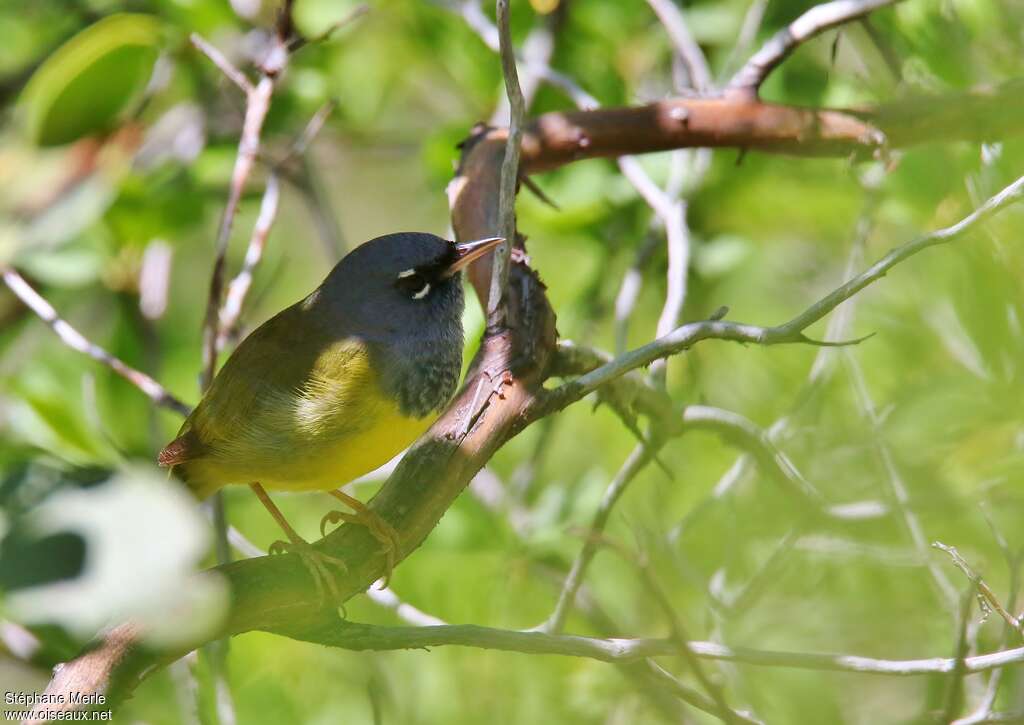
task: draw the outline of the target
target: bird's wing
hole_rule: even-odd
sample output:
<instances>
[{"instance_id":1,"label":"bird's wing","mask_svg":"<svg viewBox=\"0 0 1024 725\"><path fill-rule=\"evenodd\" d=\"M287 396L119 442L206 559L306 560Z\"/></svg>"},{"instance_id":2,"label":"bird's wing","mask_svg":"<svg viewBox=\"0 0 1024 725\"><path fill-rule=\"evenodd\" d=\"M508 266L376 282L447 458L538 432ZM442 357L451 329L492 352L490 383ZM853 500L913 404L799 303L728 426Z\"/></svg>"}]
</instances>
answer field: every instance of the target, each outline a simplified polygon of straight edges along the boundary
<instances>
[{"instance_id":1,"label":"bird's wing","mask_svg":"<svg viewBox=\"0 0 1024 725\"><path fill-rule=\"evenodd\" d=\"M209 390L174 440L161 452L159 461L164 465L176 465L209 456L226 461L256 460L289 449L296 443L312 444L319 433L339 434L337 416L344 415L354 423L358 420L359 399L366 396L368 384L375 388L365 344L354 338L333 338L314 326L301 304L286 309L251 333L237 348L219 372Z\"/></svg>"}]
</instances>

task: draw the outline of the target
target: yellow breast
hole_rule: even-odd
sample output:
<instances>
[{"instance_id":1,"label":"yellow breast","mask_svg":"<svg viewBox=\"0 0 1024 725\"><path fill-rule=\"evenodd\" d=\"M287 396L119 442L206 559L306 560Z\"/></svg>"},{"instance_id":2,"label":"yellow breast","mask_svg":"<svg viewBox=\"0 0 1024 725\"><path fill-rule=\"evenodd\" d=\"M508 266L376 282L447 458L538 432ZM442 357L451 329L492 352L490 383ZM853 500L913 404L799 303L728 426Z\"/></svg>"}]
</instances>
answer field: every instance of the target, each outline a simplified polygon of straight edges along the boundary
<instances>
[{"instance_id":1,"label":"yellow breast","mask_svg":"<svg viewBox=\"0 0 1024 725\"><path fill-rule=\"evenodd\" d=\"M264 368L264 376L220 376L187 424L202 443L203 453L183 465L183 476L202 497L226 485L259 482L267 489L297 491L334 489L379 467L407 447L428 428L434 417L412 418L401 414L398 404L382 391L364 345L349 340L321 350L315 361L299 373Z\"/></svg>"},{"instance_id":2,"label":"yellow breast","mask_svg":"<svg viewBox=\"0 0 1024 725\"><path fill-rule=\"evenodd\" d=\"M267 489L294 491L333 489L370 472L387 462L417 439L430 426L431 418L416 419L403 416L392 402L381 400L375 411L364 419L366 426L357 432L350 432L331 442L321 442L299 460L293 460L293 466L267 472L261 482Z\"/></svg>"}]
</instances>

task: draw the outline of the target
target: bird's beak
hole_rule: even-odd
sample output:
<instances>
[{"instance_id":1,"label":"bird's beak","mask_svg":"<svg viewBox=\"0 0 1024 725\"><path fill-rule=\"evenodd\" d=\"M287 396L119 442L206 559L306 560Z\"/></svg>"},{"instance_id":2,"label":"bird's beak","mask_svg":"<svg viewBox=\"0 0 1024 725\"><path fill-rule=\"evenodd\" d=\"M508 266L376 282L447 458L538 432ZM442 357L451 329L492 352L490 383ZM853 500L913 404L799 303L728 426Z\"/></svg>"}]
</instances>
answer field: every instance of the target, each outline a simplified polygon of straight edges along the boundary
<instances>
[{"instance_id":1,"label":"bird's beak","mask_svg":"<svg viewBox=\"0 0 1024 725\"><path fill-rule=\"evenodd\" d=\"M455 244L456 254L456 259L448 268L445 273L446 278L453 276L473 262L489 252L504 241L504 237L493 237Z\"/></svg>"}]
</instances>

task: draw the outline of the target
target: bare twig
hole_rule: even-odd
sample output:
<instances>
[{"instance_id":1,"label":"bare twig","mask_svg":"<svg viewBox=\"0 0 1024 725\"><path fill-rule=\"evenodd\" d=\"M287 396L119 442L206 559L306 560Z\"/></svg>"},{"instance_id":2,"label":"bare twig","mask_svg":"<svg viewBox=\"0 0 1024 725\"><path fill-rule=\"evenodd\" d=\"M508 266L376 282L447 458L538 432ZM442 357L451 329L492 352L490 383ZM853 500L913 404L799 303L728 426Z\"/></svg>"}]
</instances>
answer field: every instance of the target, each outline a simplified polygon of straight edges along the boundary
<instances>
[{"instance_id":1,"label":"bare twig","mask_svg":"<svg viewBox=\"0 0 1024 725\"><path fill-rule=\"evenodd\" d=\"M192 33L189 41L201 52L232 82L247 95L255 90L251 82L244 73L234 66L220 50L208 42L197 33Z\"/></svg>"},{"instance_id":2,"label":"bare twig","mask_svg":"<svg viewBox=\"0 0 1024 725\"><path fill-rule=\"evenodd\" d=\"M837 351L824 346L816 354L801 392L797 396L797 402L792 411L773 422L765 432L765 437L772 445L789 431L793 424L793 415L799 407L806 404L821 387L828 374L835 367L831 364ZM670 532L671 538L677 538L688 525L699 517L716 501L721 499L739 482L745 477L755 459L750 453L743 453L720 479L706 498L692 509ZM856 226L852 247L842 274L843 278L851 278L862 264L863 250L873 225L872 221L877 204L877 193L868 194L867 202ZM855 307L855 299L838 308L828 321L824 339L834 341L848 338ZM883 503L870 501L827 508L828 513L838 518L858 518L866 515L877 516L887 514L887 508Z\"/></svg>"},{"instance_id":3,"label":"bare twig","mask_svg":"<svg viewBox=\"0 0 1024 725\"><path fill-rule=\"evenodd\" d=\"M337 31L368 13L370 9L369 5L361 4L355 7L351 10L341 19L331 24L328 28L318 35L312 38L296 37L291 38L286 46L289 53L294 53L308 44L324 42L330 39Z\"/></svg>"},{"instance_id":4,"label":"bare twig","mask_svg":"<svg viewBox=\"0 0 1024 725\"><path fill-rule=\"evenodd\" d=\"M506 321L505 292L508 282L511 248L515 241L515 200L518 183L522 131L526 105L519 82L509 20L509 0L497 0L496 9L502 69L510 108L508 134L501 170L498 205L499 234L506 240L493 252L492 276L487 304L487 324L491 329L503 327Z\"/></svg>"},{"instance_id":5,"label":"bare twig","mask_svg":"<svg viewBox=\"0 0 1024 725\"><path fill-rule=\"evenodd\" d=\"M633 261L623 275L615 301L614 308L615 336L615 354L621 354L626 351L628 344L629 323L636 306L643 283L643 270L650 258L658 242L658 238L652 233L648 233L642 243L637 247Z\"/></svg>"},{"instance_id":6,"label":"bare twig","mask_svg":"<svg viewBox=\"0 0 1024 725\"><path fill-rule=\"evenodd\" d=\"M30 309L48 325L65 345L86 355L109 368L143 392L154 404L174 411L186 417L191 409L168 391L154 379L142 372L133 368L101 347L91 342L61 317L53 307L12 267L1 267L3 279L9 289Z\"/></svg>"},{"instance_id":7,"label":"bare twig","mask_svg":"<svg viewBox=\"0 0 1024 725\"><path fill-rule=\"evenodd\" d=\"M644 554L635 555L620 544L604 536L598 535L601 542L608 544L639 571L643 584L669 621L672 637L679 649L680 654L695 677L712 699L714 708L711 712L727 723L739 721L747 722L747 718L734 711L729 705L718 683L706 674L694 653L687 647L688 635L686 626L666 593L651 570L649 561Z\"/></svg>"},{"instance_id":8,"label":"bare twig","mask_svg":"<svg viewBox=\"0 0 1024 725\"><path fill-rule=\"evenodd\" d=\"M919 556L925 561L934 584L944 604L951 613L955 613L958 609L961 596L933 557L928 557L928 542L919 519L911 507L910 495L905 482L901 476L890 448L882 436L881 429L882 424L859 363L854 355L846 355L845 360L857 399L871 428L874 447L886 475L892 499L898 511L913 545Z\"/></svg>"},{"instance_id":9,"label":"bare twig","mask_svg":"<svg viewBox=\"0 0 1024 725\"><path fill-rule=\"evenodd\" d=\"M687 202L677 199L671 205L668 215L663 218L666 231L667 254L666 291L664 304L656 325L656 336L659 337L670 332L678 326L684 310L688 288L691 243L689 227L686 218L688 207ZM663 359L653 363L650 370L652 377L664 387L666 383L667 361Z\"/></svg>"},{"instance_id":10,"label":"bare twig","mask_svg":"<svg viewBox=\"0 0 1024 725\"><path fill-rule=\"evenodd\" d=\"M1024 622L1014 616L1005 609L999 599L981 577L960 554L954 546L950 546L936 540L931 546L948 554L954 563L965 575L975 587L990 607L994 611L1024 639Z\"/></svg>"},{"instance_id":11,"label":"bare twig","mask_svg":"<svg viewBox=\"0 0 1024 725\"><path fill-rule=\"evenodd\" d=\"M769 0L751 0L742 22L736 41L730 50L720 72L719 77L724 79L735 70L743 58L748 54L751 47L761 26Z\"/></svg>"},{"instance_id":12,"label":"bare twig","mask_svg":"<svg viewBox=\"0 0 1024 725\"><path fill-rule=\"evenodd\" d=\"M373 585L365 592L367 597L379 605L394 612L401 619L413 626L433 626L446 624L443 620L426 613L407 603L402 601L390 587L379 589Z\"/></svg>"},{"instance_id":13,"label":"bare twig","mask_svg":"<svg viewBox=\"0 0 1024 725\"><path fill-rule=\"evenodd\" d=\"M330 100L321 105L292 144L286 160L291 157L304 155L312 142L320 132L329 117L336 107L338 102Z\"/></svg>"},{"instance_id":14,"label":"bare twig","mask_svg":"<svg viewBox=\"0 0 1024 725\"><path fill-rule=\"evenodd\" d=\"M656 335L660 337L674 329L678 324L686 299L690 254L690 235L686 220L687 203L679 198L681 194L660 189L649 177L635 158L626 156L618 160L620 170L656 214L666 233L667 254L668 258L665 301L656 326ZM652 376L664 383L664 365L658 361L652 368ZM621 316L626 310L617 308L617 313ZM703 168L698 174L697 182L703 175ZM626 274L627 279L633 271L632 267ZM625 278L623 282L624 290L627 283Z\"/></svg>"},{"instance_id":15,"label":"bare twig","mask_svg":"<svg viewBox=\"0 0 1024 725\"><path fill-rule=\"evenodd\" d=\"M747 418L734 412L710 406L694 405L685 407L679 415L670 399L662 390L656 389L634 371L616 379L601 387L597 394L617 399L650 419L660 437L668 438L693 430L705 430L722 436L729 443L745 451L711 494L712 498L722 497L746 471L750 461L756 461L763 470L786 489L813 505L819 514L838 520L860 520L886 515L888 508L878 500L859 501L840 505L827 505L818 489L806 479L787 455L776 446L775 440L789 423L787 418L779 419L769 430L764 430ZM566 340L558 342L558 356L555 371L560 375L585 374L606 364L613 358L607 353Z\"/></svg>"},{"instance_id":16,"label":"bare twig","mask_svg":"<svg viewBox=\"0 0 1024 725\"><path fill-rule=\"evenodd\" d=\"M965 661L970 649L969 622L973 601L972 591L968 588L959 598L959 604L956 619L956 645L954 655L955 666L950 675L947 687L944 710L939 722L947 723L954 719L962 704L964 678L966 674Z\"/></svg>"},{"instance_id":17,"label":"bare twig","mask_svg":"<svg viewBox=\"0 0 1024 725\"><path fill-rule=\"evenodd\" d=\"M646 465L657 452L658 445L641 443L634 449L607 488L585 536L583 545L566 578L552 614L536 629L549 633L557 633L561 631L581 585L588 567L598 550L600 535L603 531L613 508L632 480Z\"/></svg>"},{"instance_id":18,"label":"bare twig","mask_svg":"<svg viewBox=\"0 0 1024 725\"><path fill-rule=\"evenodd\" d=\"M776 447L769 434L747 418L734 412L710 406L692 405L685 408L682 415L683 430L692 429L702 429L716 432L754 457L766 473L800 496L819 505L824 505L822 495L798 470L789 458Z\"/></svg>"},{"instance_id":19,"label":"bare twig","mask_svg":"<svg viewBox=\"0 0 1024 725\"><path fill-rule=\"evenodd\" d=\"M733 77L728 86L728 90L755 96L760 86L774 68L784 61L800 44L824 31L864 16L877 9L893 4L900 0L835 0L812 7L776 34L757 51Z\"/></svg>"},{"instance_id":20,"label":"bare twig","mask_svg":"<svg viewBox=\"0 0 1024 725\"><path fill-rule=\"evenodd\" d=\"M355 650L393 650L455 645L516 652L584 657L607 662L628 662L650 657L678 655L678 645L672 638L598 638L573 635L547 633L535 630L517 631L470 625L454 625L419 627L389 627L350 623L338 623L329 634L316 641L326 645ZM734 647L703 641L689 641L686 646L699 658L739 663L756 666L899 676L952 673L958 664L955 657L941 657L906 660L891 660L845 654L802 653ZM964 658L962 665L966 673L977 673L1024 662L1024 647Z\"/></svg>"},{"instance_id":21,"label":"bare twig","mask_svg":"<svg viewBox=\"0 0 1024 725\"><path fill-rule=\"evenodd\" d=\"M951 725L976 725L989 722L1003 722L1000 720L991 718L999 716L993 710L1005 670L1001 668L996 668L991 671L983 696L975 710L967 715L954 721ZM1019 567L1015 562L1011 574L1013 578L1008 606L1012 609L1016 602L1017 584L1019 577ZM1014 627L1008 623L1003 626L999 649L1004 650L1008 645L1011 631L1015 631ZM1021 722L1017 720L1007 720L1007 722Z\"/></svg>"},{"instance_id":22,"label":"bare twig","mask_svg":"<svg viewBox=\"0 0 1024 725\"><path fill-rule=\"evenodd\" d=\"M990 673L986 688L981 700L973 712L955 721L952 725L976 725L989 722L1004 722L998 719L1001 715L993 711L1005 670L999 667ZM1006 609L1011 612L1016 610L1020 578L1020 570L1024 552L1012 552L1004 536L993 520L986 508L982 506L982 511L997 543L1004 556L1010 574L1009 593L1007 599ZM1004 623L1000 637L999 650L1006 649L1009 645L1011 633L1018 630L1009 623ZM1006 722L1018 722L1024 719L1019 716L1017 720L1006 720Z\"/></svg>"},{"instance_id":23,"label":"bare twig","mask_svg":"<svg viewBox=\"0 0 1024 725\"><path fill-rule=\"evenodd\" d=\"M863 16L859 22L875 47L896 83L901 83L903 79L902 66L902 61L893 46L871 21L868 16Z\"/></svg>"},{"instance_id":24,"label":"bare twig","mask_svg":"<svg viewBox=\"0 0 1024 725\"><path fill-rule=\"evenodd\" d=\"M713 83L707 60L689 29L682 12L678 6L670 0L647 0L664 27L677 53L685 65L690 84L699 94L712 90Z\"/></svg>"},{"instance_id":25,"label":"bare twig","mask_svg":"<svg viewBox=\"0 0 1024 725\"><path fill-rule=\"evenodd\" d=\"M246 92L246 110L227 201L220 222L215 243L215 255L203 328L203 361L201 377L201 389L205 391L212 382L216 368L219 312L223 289L227 250L232 226L247 180L259 153L261 130L267 114L277 78L287 64L288 54L285 47L287 40L278 34L274 36L274 46L262 69L259 81L254 85L248 82L244 85L238 82L245 77L227 61L197 34L190 36L193 44L202 51L230 78Z\"/></svg>"},{"instance_id":26,"label":"bare twig","mask_svg":"<svg viewBox=\"0 0 1024 725\"><path fill-rule=\"evenodd\" d=\"M528 110L541 84L545 80L545 75L550 69L550 62L555 50L556 33L562 24L565 13L566 5L562 3L556 11L545 16L542 22L532 29L523 42L517 58L520 71L520 83L525 105ZM477 12L483 20L482 24L475 20L471 23L467 17L467 24L481 35L481 39L487 44L490 34L485 28L493 28L494 51L499 52L497 31L483 14L476 2ZM507 93L501 97L497 107L491 115L490 124L496 126L508 126L510 109ZM452 8L456 12L460 11L456 8ZM465 18L467 13L461 13ZM522 182L527 183L525 177Z\"/></svg>"},{"instance_id":27,"label":"bare twig","mask_svg":"<svg viewBox=\"0 0 1024 725\"><path fill-rule=\"evenodd\" d=\"M280 186L276 173L271 173L268 177L258 216L253 229L242 267L230 283L219 313L218 349L222 349L233 334L238 323L245 298L252 284L255 270L262 259L267 239L275 220L279 204Z\"/></svg>"},{"instance_id":28,"label":"bare twig","mask_svg":"<svg viewBox=\"0 0 1024 725\"><path fill-rule=\"evenodd\" d=\"M720 711L714 702L698 691L685 684L652 659L648 658L645 662L647 670L655 681L664 686L680 699L689 704L710 714L718 716ZM736 722L747 723L754 725L763 725L761 721L744 713L732 711L731 720Z\"/></svg>"}]
</instances>

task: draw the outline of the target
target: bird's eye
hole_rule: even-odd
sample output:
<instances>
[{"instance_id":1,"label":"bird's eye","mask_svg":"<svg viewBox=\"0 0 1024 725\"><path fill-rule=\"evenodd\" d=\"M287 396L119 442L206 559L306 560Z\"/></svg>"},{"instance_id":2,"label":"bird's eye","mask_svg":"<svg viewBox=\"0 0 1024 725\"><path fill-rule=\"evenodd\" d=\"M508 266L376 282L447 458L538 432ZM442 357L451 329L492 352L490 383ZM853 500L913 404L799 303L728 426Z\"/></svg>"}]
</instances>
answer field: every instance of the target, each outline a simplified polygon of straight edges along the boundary
<instances>
[{"instance_id":1,"label":"bird's eye","mask_svg":"<svg viewBox=\"0 0 1024 725\"><path fill-rule=\"evenodd\" d=\"M430 291L431 287L429 282L420 273L413 269L400 272L395 282L398 289L414 300L423 299Z\"/></svg>"}]
</instances>

